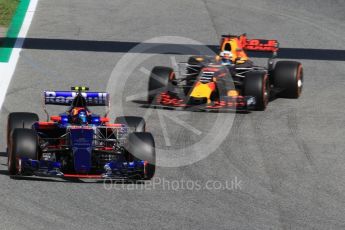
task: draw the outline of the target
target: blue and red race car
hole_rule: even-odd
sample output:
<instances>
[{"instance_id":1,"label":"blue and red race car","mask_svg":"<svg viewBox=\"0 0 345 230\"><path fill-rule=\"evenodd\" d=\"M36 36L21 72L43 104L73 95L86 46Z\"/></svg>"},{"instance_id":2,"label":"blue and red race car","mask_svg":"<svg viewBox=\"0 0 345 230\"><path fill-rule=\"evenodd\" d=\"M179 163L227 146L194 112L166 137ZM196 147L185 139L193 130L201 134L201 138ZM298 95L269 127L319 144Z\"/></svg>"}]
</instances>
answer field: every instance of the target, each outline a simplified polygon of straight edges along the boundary
<instances>
[{"instance_id":1,"label":"blue and red race car","mask_svg":"<svg viewBox=\"0 0 345 230\"><path fill-rule=\"evenodd\" d=\"M101 116L93 113L89 110L88 106L109 106L109 94L104 92L88 92L88 87L72 87L72 91L44 91L44 98L45 104L49 104L71 106L67 111L57 116L49 116L47 110L48 121L39 121L38 114L23 112L10 113L8 117L7 137L8 167L9 174L13 176L49 176L66 178L119 179L150 179L154 176L156 159L155 150L155 143L152 134L145 131L145 121L142 117L128 116L118 117L111 124L107 115Z\"/></svg>"}]
</instances>

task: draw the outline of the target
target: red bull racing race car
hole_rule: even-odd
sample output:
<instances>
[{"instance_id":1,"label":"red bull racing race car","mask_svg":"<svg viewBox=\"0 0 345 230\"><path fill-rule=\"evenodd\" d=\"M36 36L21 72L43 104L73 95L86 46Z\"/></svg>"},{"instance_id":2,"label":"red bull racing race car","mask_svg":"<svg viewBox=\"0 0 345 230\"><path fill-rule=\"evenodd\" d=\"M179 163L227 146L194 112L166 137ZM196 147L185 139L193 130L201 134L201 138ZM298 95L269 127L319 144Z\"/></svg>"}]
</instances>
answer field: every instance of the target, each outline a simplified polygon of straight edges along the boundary
<instances>
[{"instance_id":1,"label":"red bull racing race car","mask_svg":"<svg viewBox=\"0 0 345 230\"><path fill-rule=\"evenodd\" d=\"M149 90L148 99L151 107L166 108L180 108L201 111L219 111L236 110L240 111L257 110L265 110L271 98L275 97L290 98L298 98L301 94L303 86L303 68L301 63L293 61L274 61L279 49L277 40L247 39L247 36L244 34L239 36L235 35L223 35L220 44L220 53L216 57L204 56L194 56L190 57L187 63L179 63L179 75L172 68L159 66L153 68L149 81L148 92ZM248 57L246 51L252 51L271 52L273 55L269 58L267 67L256 66Z\"/></svg>"},{"instance_id":2,"label":"red bull racing race car","mask_svg":"<svg viewBox=\"0 0 345 230\"><path fill-rule=\"evenodd\" d=\"M44 107L48 117L48 121L39 121L38 114L23 112L10 113L8 117L7 135L8 169L10 176L43 176L69 178L116 179L151 179L155 172L155 143L151 133L145 131L145 122L143 118L131 116L117 117L112 124L107 116L102 116L93 113L89 110L89 106L109 106L109 94L102 92L87 92L88 88L84 87L72 87L72 91L44 91L44 98L46 104L71 106L67 111L57 116L49 116L45 105Z\"/></svg>"}]
</instances>

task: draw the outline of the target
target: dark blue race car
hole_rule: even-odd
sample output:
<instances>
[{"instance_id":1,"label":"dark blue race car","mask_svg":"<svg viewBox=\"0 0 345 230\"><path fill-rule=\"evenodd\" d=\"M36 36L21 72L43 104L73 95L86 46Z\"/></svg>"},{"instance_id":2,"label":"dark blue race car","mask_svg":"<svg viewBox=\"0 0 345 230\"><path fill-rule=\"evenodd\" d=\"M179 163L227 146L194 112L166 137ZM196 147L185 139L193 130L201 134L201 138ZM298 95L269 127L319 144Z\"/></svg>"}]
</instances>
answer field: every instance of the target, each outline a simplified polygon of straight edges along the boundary
<instances>
[{"instance_id":1,"label":"dark blue race car","mask_svg":"<svg viewBox=\"0 0 345 230\"><path fill-rule=\"evenodd\" d=\"M31 176L51 176L67 178L118 179L150 179L154 176L156 159L154 139L150 133L145 131L146 124L143 118L132 116L117 117L113 123L109 123L109 117L94 114L89 110L88 106L109 106L109 94L102 92L88 92L88 87L72 87L71 91L44 91L45 105L49 104L70 106L67 111L57 116L49 116L45 106L44 107L48 117L47 121L39 121L38 114L23 112L10 113L8 117L7 135L8 169L10 175Z\"/></svg>"}]
</instances>

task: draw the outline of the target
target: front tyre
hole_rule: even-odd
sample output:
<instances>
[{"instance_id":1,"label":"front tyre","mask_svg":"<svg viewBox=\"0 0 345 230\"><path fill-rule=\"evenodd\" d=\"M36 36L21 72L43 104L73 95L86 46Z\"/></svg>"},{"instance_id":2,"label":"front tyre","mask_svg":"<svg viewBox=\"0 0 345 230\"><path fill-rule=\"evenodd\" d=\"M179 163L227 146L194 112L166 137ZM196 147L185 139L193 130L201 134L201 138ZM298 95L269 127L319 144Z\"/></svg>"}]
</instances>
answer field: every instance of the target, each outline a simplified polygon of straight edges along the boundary
<instances>
[{"instance_id":1,"label":"front tyre","mask_svg":"<svg viewBox=\"0 0 345 230\"><path fill-rule=\"evenodd\" d=\"M151 74L149 79L148 94L148 102L150 103L161 93L167 90L169 83L171 83L175 78L175 73L173 69L168 67L158 66L157 66L152 69Z\"/></svg>"},{"instance_id":2,"label":"front tyre","mask_svg":"<svg viewBox=\"0 0 345 230\"><path fill-rule=\"evenodd\" d=\"M141 160L145 162L144 165L143 179L149 180L152 179L155 173L156 165L155 167L156 162L155 143L152 134L147 132L140 132L142 133L135 132L137 133L131 133L128 138L128 143L126 148L129 153L131 156L131 158Z\"/></svg>"},{"instance_id":3,"label":"front tyre","mask_svg":"<svg viewBox=\"0 0 345 230\"><path fill-rule=\"evenodd\" d=\"M256 110L260 110L261 111L265 110L268 104L270 95L269 82L268 76L266 72L256 71L251 72L247 73L244 82L244 95L247 96L254 96L256 100Z\"/></svg>"},{"instance_id":4,"label":"front tyre","mask_svg":"<svg viewBox=\"0 0 345 230\"><path fill-rule=\"evenodd\" d=\"M10 137L14 129L19 128L24 128L31 129L32 125L39 120L39 119L38 115L34 113L22 112L13 112L8 115L7 126L7 146L11 145L10 144Z\"/></svg>"},{"instance_id":5,"label":"front tyre","mask_svg":"<svg viewBox=\"0 0 345 230\"><path fill-rule=\"evenodd\" d=\"M286 98L299 98L302 92L303 86L303 68L301 63L293 61L278 61L275 66L273 75L274 77L273 81L274 83L274 87L279 89L280 91L278 95L279 97Z\"/></svg>"},{"instance_id":6,"label":"front tyre","mask_svg":"<svg viewBox=\"0 0 345 230\"><path fill-rule=\"evenodd\" d=\"M20 173L20 166L19 168L17 164L18 162L18 158L26 158L36 160L38 159L38 146L37 135L35 130L22 128L16 128L12 133L10 138L11 138L9 149L8 158L8 171L10 175L16 175Z\"/></svg>"}]
</instances>

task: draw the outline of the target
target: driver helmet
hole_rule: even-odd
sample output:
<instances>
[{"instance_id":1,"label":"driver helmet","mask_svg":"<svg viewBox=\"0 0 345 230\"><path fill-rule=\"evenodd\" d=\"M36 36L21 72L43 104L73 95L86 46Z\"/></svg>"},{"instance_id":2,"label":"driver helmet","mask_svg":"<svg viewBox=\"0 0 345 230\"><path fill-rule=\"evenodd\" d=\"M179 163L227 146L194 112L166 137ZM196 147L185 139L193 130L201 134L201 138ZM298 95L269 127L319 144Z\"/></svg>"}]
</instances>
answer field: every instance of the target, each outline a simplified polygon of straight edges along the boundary
<instances>
[{"instance_id":1,"label":"driver helmet","mask_svg":"<svg viewBox=\"0 0 345 230\"><path fill-rule=\"evenodd\" d=\"M233 55L231 51L222 51L219 56L221 57L222 64L225 65L231 65L232 63L231 59L232 60Z\"/></svg>"},{"instance_id":2,"label":"driver helmet","mask_svg":"<svg viewBox=\"0 0 345 230\"><path fill-rule=\"evenodd\" d=\"M74 108L71 113L72 117L72 121L77 124L87 124L87 111L83 108Z\"/></svg>"}]
</instances>

